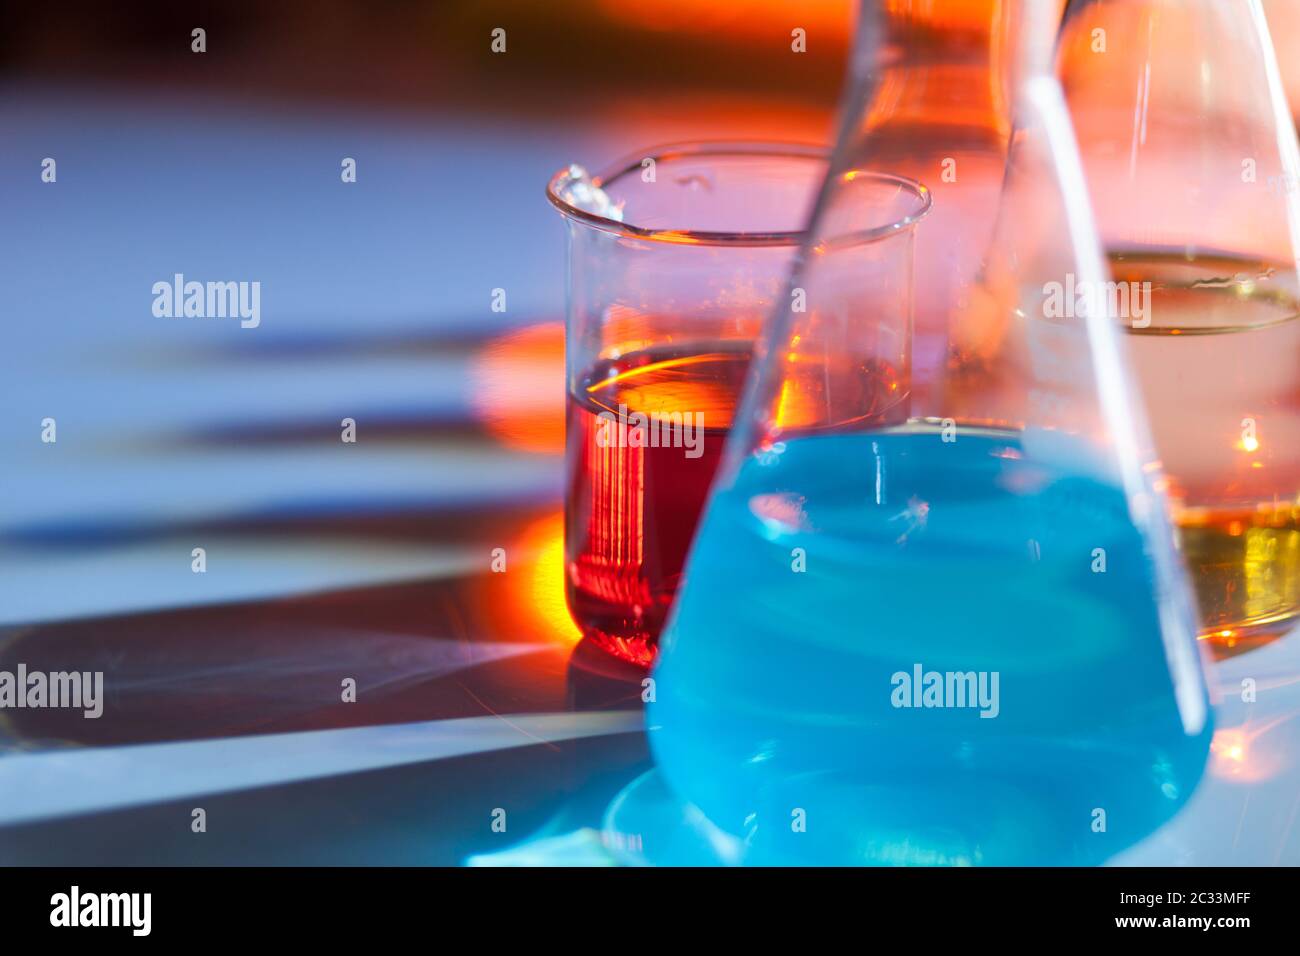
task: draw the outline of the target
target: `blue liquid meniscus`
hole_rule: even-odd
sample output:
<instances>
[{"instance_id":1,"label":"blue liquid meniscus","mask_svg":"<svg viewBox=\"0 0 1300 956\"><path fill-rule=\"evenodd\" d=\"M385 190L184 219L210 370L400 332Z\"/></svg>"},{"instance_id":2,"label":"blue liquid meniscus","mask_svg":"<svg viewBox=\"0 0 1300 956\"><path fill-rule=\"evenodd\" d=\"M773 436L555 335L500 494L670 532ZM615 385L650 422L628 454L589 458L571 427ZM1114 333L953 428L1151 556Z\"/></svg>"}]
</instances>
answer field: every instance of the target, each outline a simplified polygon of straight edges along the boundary
<instances>
[{"instance_id":1,"label":"blue liquid meniscus","mask_svg":"<svg viewBox=\"0 0 1300 956\"><path fill-rule=\"evenodd\" d=\"M1081 454L1030 455L1022 434L963 428L948 442L937 428L915 423L894 430L797 436L746 460L729 486L716 492L699 530L656 671L648 724L659 773L671 792L736 841L747 863L870 864L1088 864L1102 861L1153 831L1185 801L1202 774L1210 738L1208 703L1198 669L1191 698L1167 655L1168 641L1193 640L1194 629L1171 636L1147 541L1132 519L1124 492Z\"/></svg>"}]
</instances>

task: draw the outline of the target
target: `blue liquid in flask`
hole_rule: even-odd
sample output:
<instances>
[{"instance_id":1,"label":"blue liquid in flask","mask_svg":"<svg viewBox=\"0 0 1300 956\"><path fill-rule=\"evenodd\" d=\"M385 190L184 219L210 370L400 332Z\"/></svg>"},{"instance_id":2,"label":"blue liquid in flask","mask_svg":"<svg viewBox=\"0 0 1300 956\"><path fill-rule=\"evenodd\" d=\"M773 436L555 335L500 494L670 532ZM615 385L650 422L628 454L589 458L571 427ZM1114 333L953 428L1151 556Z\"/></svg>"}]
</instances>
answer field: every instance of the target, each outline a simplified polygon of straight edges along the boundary
<instances>
[{"instance_id":1,"label":"blue liquid in flask","mask_svg":"<svg viewBox=\"0 0 1300 956\"><path fill-rule=\"evenodd\" d=\"M1204 687L1198 680L1190 708L1166 659L1154 571L1121 489L1077 455L1068 468L1031 460L1018 433L961 428L955 441L943 442L940 430L918 423L887 431L798 436L744 462L732 485L717 492L700 530L655 674L657 695L647 712L661 791L670 792L732 838L744 863L1017 865L1098 863L1150 833L1183 804L1202 774L1211 733Z\"/></svg>"}]
</instances>

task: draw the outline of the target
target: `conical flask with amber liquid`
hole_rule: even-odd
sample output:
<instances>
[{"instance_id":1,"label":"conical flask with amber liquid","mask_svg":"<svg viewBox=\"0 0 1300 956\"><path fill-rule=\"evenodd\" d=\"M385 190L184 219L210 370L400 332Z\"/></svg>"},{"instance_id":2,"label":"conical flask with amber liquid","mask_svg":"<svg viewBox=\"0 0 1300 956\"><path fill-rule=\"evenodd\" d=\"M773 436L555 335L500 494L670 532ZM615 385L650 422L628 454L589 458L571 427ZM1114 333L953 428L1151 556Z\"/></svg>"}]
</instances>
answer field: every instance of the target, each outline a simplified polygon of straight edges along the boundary
<instances>
[{"instance_id":1,"label":"conical flask with amber liquid","mask_svg":"<svg viewBox=\"0 0 1300 956\"><path fill-rule=\"evenodd\" d=\"M1049 3L864 3L854 87L839 146L791 286L790 306L774 314L693 549L656 669L648 719L658 775L642 789L681 808L656 816L630 792L618 805L614 823L673 819L730 862L842 864L1072 864L1101 862L1154 830L1182 806L1203 773L1211 722L1191 600L1152 462L1143 411L1104 292L1107 280L1065 103L1050 68L1060 5ZM977 213L945 207L942 166L901 168L907 122L934 135L935 157L955 158L958 181L969 171L963 148L1002 157ZM961 242L942 265L951 292L924 288L949 229ZM949 107L942 130L912 111L912 92ZM912 323L926 295L942 314L923 331ZM981 78L978 109L960 110L974 95L972 77ZM935 67L935 49L961 61Z\"/></svg>"},{"instance_id":2,"label":"conical flask with amber liquid","mask_svg":"<svg viewBox=\"0 0 1300 956\"><path fill-rule=\"evenodd\" d=\"M1094 0L1070 4L1062 30L1057 65L1077 130L1102 242L1114 275L1113 296L1145 400L1202 618L1202 636L1222 655L1249 649L1294 629L1300 614L1300 281L1300 153L1263 12L1257 0Z\"/></svg>"}]
</instances>

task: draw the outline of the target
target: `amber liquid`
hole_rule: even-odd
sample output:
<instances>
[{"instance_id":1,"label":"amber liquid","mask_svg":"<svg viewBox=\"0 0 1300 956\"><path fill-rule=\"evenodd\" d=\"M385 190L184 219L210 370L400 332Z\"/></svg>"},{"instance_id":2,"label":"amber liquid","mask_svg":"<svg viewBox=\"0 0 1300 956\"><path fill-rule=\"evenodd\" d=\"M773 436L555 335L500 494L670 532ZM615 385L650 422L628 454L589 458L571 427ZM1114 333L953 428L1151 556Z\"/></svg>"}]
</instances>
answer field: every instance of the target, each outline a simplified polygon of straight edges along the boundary
<instances>
[{"instance_id":1,"label":"amber liquid","mask_svg":"<svg viewBox=\"0 0 1300 956\"><path fill-rule=\"evenodd\" d=\"M1189 262L1182 254L1145 250L1111 253L1115 281L1151 281L1148 328L1129 328L1129 346L1149 415L1155 443L1169 483L1169 494L1202 619L1202 635L1222 657L1269 641L1295 627L1300 609L1300 317L1293 273L1287 268L1237 257L1202 257Z\"/></svg>"},{"instance_id":2,"label":"amber liquid","mask_svg":"<svg viewBox=\"0 0 1300 956\"><path fill-rule=\"evenodd\" d=\"M570 612L586 637L623 659L647 666L653 659L655 645L677 589L688 550L732 423L751 355L749 343L709 342L640 351L593 366L569 395L567 407L566 592ZM677 421L690 422L691 428L675 428ZM639 425L642 438L632 437ZM657 448L643 443L658 440Z\"/></svg>"}]
</instances>

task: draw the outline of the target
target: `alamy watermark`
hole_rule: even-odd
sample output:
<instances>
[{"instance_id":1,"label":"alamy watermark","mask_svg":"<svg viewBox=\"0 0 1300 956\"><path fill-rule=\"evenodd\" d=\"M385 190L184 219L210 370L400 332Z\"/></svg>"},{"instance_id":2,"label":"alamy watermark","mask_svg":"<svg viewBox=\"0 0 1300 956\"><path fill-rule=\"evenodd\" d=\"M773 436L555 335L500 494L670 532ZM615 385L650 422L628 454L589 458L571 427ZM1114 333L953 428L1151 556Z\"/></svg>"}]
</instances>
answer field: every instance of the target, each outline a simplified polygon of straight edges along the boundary
<instances>
[{"instance_id":1,"label":"alamy watermark","mask_svg":"<svg viewBox=\"0 0 1300 956\"><path fill-rule=\"evenodd\" d=\"M602 410L597 416L599 422L595 439L600 448L684 448L686 458L697 459L703 454L704 430L704 415L700 412L677 412L649 415L639 412L629 412L626 405L620 404L617 413Z\"/></svg>"},{"instance_id":2,"label":"alamy watermark","mask_svg":"<svg viewBox=\"0 0 1300 956\"><path fill-rule=\"evenodd\" d=\"M891 677L891 705L896 708L978 708L980 718L996 718L1000 712L1000 697L999 693L1000 671L981 671L955 672L925 671L921 663L915 663L911 672L897 671Z\"/></svg>"},{"instance_id":3,"label":"alamy watermark","mask_svg":"<svg viewBox=\"0 0 1300 956\"><path fill-rule=\"evenodd\" d=\"M183 273L175 273L171 282L163 281L155 282L152 287L154 298L152 309L154 317L239 318L241 328L257 328L260 324L260 281L233 281L215 282L186 281Z\"/></svg>"},{"instance_id":4,"label":"alamy watermark","mask_svg":"<svg viewBox=\"0 0 1300 956\"><path fill-rule=\"evenodd\" d=\"M47 672L28 669L25 663L19 663L15 671L0 670L0 709L48 708L67 709L82 709L84 718L97 719L103 714L103 672Z\"/></svg>"},{"instance_id":5,"label":"alamy watermark","mask_svg":"<svg viewBox=\"0 0 1300 956\"><path fill-rule=\"evenodd\" d=\"M1132 328L1145 329L1151 325L1151 282L1078 281L1073 273L1066 273L1065 282L1049 281L1043 285L1043 316L1049 319L1085 317L1089 315L1108 315L1128 321Z\"/></svg>"},{"instance_id":6,"label":"alamy watermark","mask_svg":"<svg viewBox=\"0 0 1300 956\"><path fill-rule=\"evenodd\" d=\"M1300 177L1289 173L1268 176L1266 182L1266 188L1269 193L1279 196L1293 193L1300 189Z\"/></svg>"},{"instance_id":7,"label":"alamy watermark","mask_svg":"<svg viewBox=\"0 0 1300 956\"><path fill-rule=\"evenodd\" d=\"M148 936L151 931L151 910L152 894L148 892L116 893L82 892L78 885L72 885L68 893L55 893L51 898L50 925L54 927L129 927L135 937Z\"/></svg>"}]
</instances>

